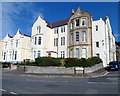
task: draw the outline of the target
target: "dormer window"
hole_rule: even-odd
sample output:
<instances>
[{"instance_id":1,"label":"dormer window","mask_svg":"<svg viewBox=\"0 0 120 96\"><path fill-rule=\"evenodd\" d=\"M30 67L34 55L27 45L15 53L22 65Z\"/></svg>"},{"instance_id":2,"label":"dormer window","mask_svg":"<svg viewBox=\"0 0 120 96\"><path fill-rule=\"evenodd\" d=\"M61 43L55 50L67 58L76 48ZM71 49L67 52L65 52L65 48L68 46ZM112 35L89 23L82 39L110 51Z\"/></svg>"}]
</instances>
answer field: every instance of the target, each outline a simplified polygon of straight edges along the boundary
<instances>
[{"instance_id":1,"label":"dormer window","mask_svg":"<svg viewBox=\"0 0 120 96\"><path fill-rule=\"evenodd\" d=\"M76 27L79 26L79 19L77 19L76 22Z\"/></svg>"},{"instance_id":2,"label":"dormer window","mask_svg":"<svg viewBox=\"0 0 120 96\"><path fill-rule=\"evenodd\" d=\"M40 33L41 31L41 26L37 26L37 32Z\"/></svg>"},{"instance_id":3,"label":"dormer window","mask_svg":"<svg viewBox=\"0 0 120 96\"><path fill-rule=\"evenodd\" d=\"M82 19L82 26L86 26L86 19Z\"/></svg>"}]
</instances>

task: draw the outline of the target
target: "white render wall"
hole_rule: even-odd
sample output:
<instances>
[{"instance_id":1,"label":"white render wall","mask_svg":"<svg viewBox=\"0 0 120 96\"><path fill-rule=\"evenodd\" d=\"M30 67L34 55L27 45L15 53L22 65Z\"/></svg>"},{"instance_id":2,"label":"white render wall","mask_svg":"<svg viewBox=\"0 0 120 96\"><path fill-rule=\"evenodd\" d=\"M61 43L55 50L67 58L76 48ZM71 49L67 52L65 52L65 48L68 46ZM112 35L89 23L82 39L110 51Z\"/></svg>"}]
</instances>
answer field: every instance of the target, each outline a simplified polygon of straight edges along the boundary
<instances>
[{"instance_id":1,"label":"white render wall","mask_svg":"<svg viewBox=\"0 0 120 96\"><path fill-rule=\"evenodd\" d=\"M46 26L47 24L45 20L40 17L38 17L38 18L34 24L33 23L32 31L31 44L32 42L31 55L31 59L33 60L38 57L38 50L40 50L41 56L41 57L45 57L48 56L48 53L46 52L53 51L51 54L51 57L56 57L54 58L61 57L61 51L64 51L65 53L65 59L67 56L67 25L62 25L65 26L65 32L61 32L61 27L62 26L58 27L58 34L55 34L54 31L55 29L54 28L50 28ZM65 37L65 45L61 46L61 37ZM54 46L54 38L58 38L58 46ZM38 45L38 38L41 37L41 45ZM40 26L41 28L40 33L37 31L37 26ZM37 45L34 44L35 37L37 37ZM36 51L36 55L34 59L34 51Z\"/></svg>"},{"instance_id":2,"label":"white render wall","mask_svg":"<svg viewBox=\"0 0 120 96\"><path fill-rule=\"evenodd\" d=\"M6 36L3 40L3 46L2 51L3 53L6 52L6 56L4 57L6 57L4 61L3 57L5 56L2 56L2 61L5 62L14 62L12 63L17 62L21 62L25 59L30 59L30 37L26 36L23 35L19 33L19 30L18 30L15 36L11 38L7 35ZM17 57L15 61L15 55L13 57L13 50L14 52L17 51L17 56L16 57ZM18 40L18 45L16 48L16 40ZM7 47L5 47L6 45L5 46L6 43L7 41ZM13 41L13 43L10 42Z\"/></svg>"},{"instance_id":3,"label":"white render wall","mask_svg":"<svg viewBox=\"0 0 120 96\"><path fill-rule=\"evenodd\" d=\"M92 21L92 38L93 52L93 56L98 56L95 54L99 54L101 59L102 59L104 67L105 65L106 67L106 57L107 59L106 54L106 49L105 45L106 47L105 40L105 23L102 19L101 17L100 20ZM99 42L99 47L96 47L96 42ZM98 25L98 31L96 31L96 25Z\"/></svg>"},{"instance_id":4,"label":"white render wall","mask_svg":"<svg viewBox=\"0 0 120 96\"><path fill-rule=\"evenodd\" d=\"M107 65L107 63L108 65L110 61L115 61L116 59L115 43L115 38L112 33L112 29L110 24L109 17L106 17L106 20L103 20L101 17L100 20L92 21L92 38L93 52L93 56L97 56L96 54L100 53L98 54L100 54L100 58L101 58L103 62L103 66L106 67ZM96 46L96 42L99 42L99 48L97 47ZM96 31L96 25L98 25L98 31Z\"/></svg>"},{"instance_id":5,"label":"white render wall","mask_svg":"<svg viewBox=\"0 0 120 96\"><path fill-rule=\"evenodd\" d=\"M65 58L67 58L67 25L62 25L64 26L59 26L58 29L58 34L55 34L54 32L55 28L52 29L54 29L52 33L53 33L52 38L53 36L52 41L53 45L52 43L53 47L52 45L52 50L53 50L59 54L57 55L58 54L55 55L54 53L54 57L56 57L60 58L61 56L61 51L64 51L65 53ZM61 45L61 37L65 37L65 45ZM58 46L54 46L54 38L58 38ZM61 27L65 26L63 27L65 27L65 32L61 32Z\"/></svg>"},{"instance_id":6,"label":"white render wall","mask_svg":"<svg viewBox=\"0 0 120 96\"><path fill-rule=\"evenodd\" d=\"M2 52L3 44L3 40L0 40L0 62L2 62Z\"/></svg>"},{"instance_id":7,"label":"white render wall","mask_svg":"<svg viewBox=\"0 0 120 96\"><path fill-rule=\"evenodd\" d=\"M53 29L51 29L45 25L47 25L47 24L45 20L44 20L40 17L38 17L38 18L34 24L33 23L32 32L31 42L32 40L31 44L32 42L31 54L31 58L33 61L36 57L37 59L38 51L39 49L40 51L41 56L40 54L41 57L45 57L49 54L45 52L50 51L51 51L51 46L53 46L52 41L52 37L53 39L52 35ZM38 45L38 38L41 37L41 43L42 44ZM40 26L41 28L40 33L37 31L37 26ZM35 46L34 42L36 42L34 40L36 36L37 38L37 43ZM36 55L34 59L34 51L36 51Z\"/></svg>"}]
</instances>

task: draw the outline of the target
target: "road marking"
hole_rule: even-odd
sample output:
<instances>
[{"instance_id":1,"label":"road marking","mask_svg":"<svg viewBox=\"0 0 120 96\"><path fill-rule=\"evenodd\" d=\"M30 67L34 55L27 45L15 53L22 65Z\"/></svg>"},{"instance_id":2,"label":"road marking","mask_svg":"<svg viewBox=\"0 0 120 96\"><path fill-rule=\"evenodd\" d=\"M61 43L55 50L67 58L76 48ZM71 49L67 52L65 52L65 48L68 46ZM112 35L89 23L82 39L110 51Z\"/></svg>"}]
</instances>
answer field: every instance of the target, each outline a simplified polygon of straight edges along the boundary
<instances>
[{"instance_id":1,"label":"road marking","mask_svg":"<svg viewBox=\"0 0 120 96\"><path fill-rule=\"evenodd\" d=\"M16 94L18 93L13 92L9 92L12 94L18 95Z\"/></svg>"},{"instance_id":2,"label":"road marking","mask_svg":"<svg viewBox=\"0 0 120 96\"><path fill-rule=\"evenodd\" d=\"M117 83L113 83L101 82L88 82L88 84L119 84Z\"/></svg>"},{"instance_id":3,"label":"road marking","mask_svg":"<svg viewBox=\"0 0 120 96\"><path fill-rule=\"evenodd\" d=\"M0 90L5 92L7 90L3 89L0 89Z\"/></svg>"},{"instance_id":4,"label":"road marking","mask_svg":"<svg viewBox=\"0 0 120 96\"><path fill-rule=\"evenodd\" d=\"M36 82L36 81L43 82L66 82L66 83L70 81L51 81L39 80L31 80L27 79L27 81L31 81Z\"/></svg>"},{"instance_id":5,"label":"road marking","mask_svg":"<svg viewBox=\"0 0 120 96\"><path fill-rule=\"evenodd\" d=\"M111 72L105 72L103 75L101 72L101 76L105 76Z\"/></svg>"}]
</instances>

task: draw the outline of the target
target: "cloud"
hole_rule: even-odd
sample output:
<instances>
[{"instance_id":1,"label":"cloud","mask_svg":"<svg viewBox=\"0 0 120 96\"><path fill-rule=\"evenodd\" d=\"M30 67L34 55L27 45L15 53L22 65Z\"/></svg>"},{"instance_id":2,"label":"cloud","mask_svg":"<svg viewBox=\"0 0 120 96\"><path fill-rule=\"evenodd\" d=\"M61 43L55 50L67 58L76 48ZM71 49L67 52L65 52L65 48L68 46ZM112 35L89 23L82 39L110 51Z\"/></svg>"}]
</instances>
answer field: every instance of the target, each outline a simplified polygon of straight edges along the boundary
<instances>
[{"instance_id":1,"label":"cloud","mask_svg":"<svg viewBox=\"0 0 120 96\"><path fill-rule=\"evenodd\" d=\"M29 22L33 22L34 24L33 20L34 22L39 15L42 17L43 17L42 10L43 12L43 8L40 8L38 12L38 10L33 10L36 9L36 4L38 3L26 2L2 2L2 38L5 37L6 34L8 33L12 35L15 35L16 32L18 27L20 26L16 26L18 21L19 20L23 20L23 19L27 20L25 18L21 17L21 15L24 11L25 14L29 14L31 17L31 19L27 21ZM0 38L1 40L1 36Z\"/></svg>"},{"instance_id":2,"label":"cloud","mask_svg":"<svg viewBox=\"0 0 120 96\"><path fill-rule=\"evenodd\" d=\"M115 37L120 37L120 34L114 34Z\"/></svg>"}]
</instances>

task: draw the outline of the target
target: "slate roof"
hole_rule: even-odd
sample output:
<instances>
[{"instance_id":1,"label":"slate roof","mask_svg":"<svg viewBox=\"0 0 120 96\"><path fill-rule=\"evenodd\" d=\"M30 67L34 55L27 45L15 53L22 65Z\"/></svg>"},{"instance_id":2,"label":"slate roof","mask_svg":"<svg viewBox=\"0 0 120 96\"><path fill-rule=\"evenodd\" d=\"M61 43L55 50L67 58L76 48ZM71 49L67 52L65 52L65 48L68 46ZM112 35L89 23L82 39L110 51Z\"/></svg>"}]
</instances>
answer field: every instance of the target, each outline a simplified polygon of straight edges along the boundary
<instances>
[{"instance_id":1,"label":"slate roof","mask_svg":"<svg viewBox=\"0 0 120 96\"><path fill-rule=\"evenodd\" d=\"M28 37L32 37L31 36L24 34L20 32L20 34Z\"/></svg>"},{"instance_id":2,"label":"slate roof","mask_svg":"<svg viewBox=\"0 0 120 96\"><path fill-rule=\"evenodd\" d=\"M49 22L47 22L47 26L51 28L58 27L64 25L66 25L70 18L67 18L65 19L51 23Z\"/></svg>"},{"instance_id":3,"label":"slate roof","mask_svg":"<svg viewBox=\"0 0 120 96\"><path fill-rule=\"evenodd\" d=\"M9 35L9 34L7 35L11 38L12 38L14 37Z\"/></svg>"}]
</instances>

